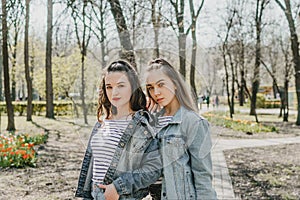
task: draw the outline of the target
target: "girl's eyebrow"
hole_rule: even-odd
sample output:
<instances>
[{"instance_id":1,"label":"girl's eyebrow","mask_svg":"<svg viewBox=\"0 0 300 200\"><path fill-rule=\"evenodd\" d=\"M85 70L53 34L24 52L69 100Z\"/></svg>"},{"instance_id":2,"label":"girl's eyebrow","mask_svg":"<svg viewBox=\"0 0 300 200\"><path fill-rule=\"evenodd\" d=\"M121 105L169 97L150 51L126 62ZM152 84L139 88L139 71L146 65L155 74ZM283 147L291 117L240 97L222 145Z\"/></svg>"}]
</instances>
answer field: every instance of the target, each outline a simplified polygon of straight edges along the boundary
<instances>
[{"instance_id":1,"label":"girl's eyebrow","mask_svg":"<svg viewBox=\"0 0 300 200\"><path fill-rule=\"evenodd\" d=\"M126 82L123 81L119 81L121 82L117 82L117 84L124 84ZM106 83L105 85L112 85L110 83Z\"/></svg>"},{"instance_id":2,"label":"girl's eyebrow","mask_svg":"<svg viewBox=\"0 0 300 200\"><path fill-rule=\"evenodd\" d=\"M157 83L164 81L164 79L162 79L158 80L155 84L159 84ZM145 85L147 86L151 86L153 84L150 83L148 84Z\"/></svg>"}]
</instances>

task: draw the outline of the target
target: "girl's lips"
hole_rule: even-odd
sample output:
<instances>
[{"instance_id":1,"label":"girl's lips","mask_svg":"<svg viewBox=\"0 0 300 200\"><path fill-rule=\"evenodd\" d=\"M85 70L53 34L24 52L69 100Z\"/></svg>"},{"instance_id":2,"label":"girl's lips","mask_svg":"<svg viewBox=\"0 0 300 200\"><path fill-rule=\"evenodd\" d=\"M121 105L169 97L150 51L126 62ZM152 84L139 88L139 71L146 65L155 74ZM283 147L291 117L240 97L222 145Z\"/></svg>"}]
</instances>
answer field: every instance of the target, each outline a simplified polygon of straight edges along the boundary
<instances>
[{"instance_id":1,"label":"girl's lips","mask_svg":"<svg viewBox=\"0 0 300 200\"><path fill-rule=\"evenodd\" d=\"M121 98L112 98L112 100L117 101Z\"/></svg>"},{"instance_id":2,"label":"girl's lips","mask_svg":"<svg viewBox=\"0 0 300 200\"><path fill-rule=\"evenodd\" d=\"M164 100L162 99L164 98L161 98L157 99L157 101L158 103Z\"/></svg>"}]
</instances>

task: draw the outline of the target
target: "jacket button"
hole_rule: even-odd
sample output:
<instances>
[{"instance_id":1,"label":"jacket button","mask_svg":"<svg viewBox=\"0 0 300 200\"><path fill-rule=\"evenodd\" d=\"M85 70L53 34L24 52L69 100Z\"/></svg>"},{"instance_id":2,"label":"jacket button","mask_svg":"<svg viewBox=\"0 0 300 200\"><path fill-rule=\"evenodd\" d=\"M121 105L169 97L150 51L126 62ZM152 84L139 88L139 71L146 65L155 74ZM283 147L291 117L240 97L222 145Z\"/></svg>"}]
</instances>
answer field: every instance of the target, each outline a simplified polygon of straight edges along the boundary
<instances>
[{"instance_id":1,"label":"jacket button","mask_svg":"<svg viewBox=\"0 0 300 200\"><path fill-rule=\"evenodd\" d=\"M144 131L144 134L147 135L148 131Z\"/></svg>"},{"instance_id":2,"label":"jacket button","mask_svg":"<svg viewBox=\"0 0 300 200\"><path fill-rule=\"evenodd\" d=\"M124 143L122 141L120 144L121 147L124 147Z\"/></svg>"},{"instance_id":3,"label":"jacket button","mask_svg":"<svg viewBox=\"0 0 300 200\"><path fill-rule=\"evenodd\" d=\"M129 128L133 128L133 125L131 124L130 123Z\"/></svg>"}]
</instances>

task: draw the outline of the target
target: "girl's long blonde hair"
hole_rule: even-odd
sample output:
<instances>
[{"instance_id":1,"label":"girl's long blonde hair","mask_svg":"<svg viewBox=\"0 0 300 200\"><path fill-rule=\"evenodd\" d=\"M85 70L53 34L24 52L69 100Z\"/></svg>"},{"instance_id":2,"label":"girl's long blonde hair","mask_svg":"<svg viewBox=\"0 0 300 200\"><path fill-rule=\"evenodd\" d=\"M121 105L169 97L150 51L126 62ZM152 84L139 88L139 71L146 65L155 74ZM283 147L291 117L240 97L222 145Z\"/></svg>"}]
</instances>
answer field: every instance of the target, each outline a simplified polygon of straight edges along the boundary
<instances>
[{"instance_id":1,"label":"girl's long blonde hair","mask_svg":"<svg viewBox=\"0 0 300 200\"><path fill-rule=\"evenodd\" d=\"M191 110L197 112L198 108L195 103L195 98L191 91L188 88L186 84L179 74L171 64L164 59L162 58L158 58L149 62L149 64L146 70L148 72L160 69L165 75L169 77L175 86L176 87L175 94L180 104L189 110ZM152 98L148 90L147 89L147 93L150 98Z\"/></svg>"}]
</instances>

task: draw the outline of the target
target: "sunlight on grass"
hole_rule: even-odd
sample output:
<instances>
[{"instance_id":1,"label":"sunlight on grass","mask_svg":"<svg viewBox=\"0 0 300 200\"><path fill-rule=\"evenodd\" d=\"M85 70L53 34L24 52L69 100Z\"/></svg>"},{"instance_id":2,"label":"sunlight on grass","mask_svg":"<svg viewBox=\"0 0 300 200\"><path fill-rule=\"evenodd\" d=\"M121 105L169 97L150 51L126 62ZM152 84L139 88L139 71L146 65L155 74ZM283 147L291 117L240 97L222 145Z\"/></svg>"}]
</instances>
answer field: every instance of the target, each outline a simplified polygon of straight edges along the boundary
<instances>
[{"instance_id":1,"label":"sunlight on grass","mask_svg":"<svg viewBox=\"0 0 300 200\"><path fill-rule=\"evenodd\" d=\"M247 132L251 133L270 132L276 132L279 130L274 126L268 126L261 123L257 123L253 120L253 116L245 117L247 116L242 117L242 114L240 117L236 117L236 114L235 117L237 119L231 119L228 112L219 112L213 111L215 112L209 112L201 114L208 119L211 123L215 125L233 129L233 130ZM249 117L252 117L252 120L249 120Z\"/></svg>"}]
</instances>

